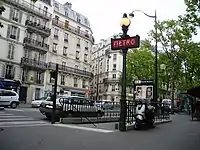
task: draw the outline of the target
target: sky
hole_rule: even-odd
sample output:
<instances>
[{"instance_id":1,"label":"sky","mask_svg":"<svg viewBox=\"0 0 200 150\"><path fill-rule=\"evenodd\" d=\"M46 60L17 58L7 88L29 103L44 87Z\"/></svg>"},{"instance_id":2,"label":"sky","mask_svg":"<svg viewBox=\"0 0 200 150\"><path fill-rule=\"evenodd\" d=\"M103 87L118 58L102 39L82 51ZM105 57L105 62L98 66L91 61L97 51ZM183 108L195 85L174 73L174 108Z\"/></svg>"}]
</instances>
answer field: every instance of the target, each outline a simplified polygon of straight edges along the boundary
<instances>
[{"instance_id":1,"label":"sky","mask_svg":"<svg viewBox=\"0 0 200 150\"><path fill-rule=\"evenodd\" d=\"M72 2L72 9L84 15L89 19L95 40L95 44L102 39L106 39L115 34L122 33L119 23L122 17L123 13L127 13L128 14L134 10L137 9L141 10L150 15L154 15L155 9L157 12L158 20L175 19L179 15L184 13L185 9L184 0L121 0L123 1L117 0L56 0L62 4L66 2ZM145 39L147 37L147 33L153 28L154 23L154 19L146 17L145 15L139 12L135 12L135 17L131 19L131 23L128 34L131 36L135 36L136 34L140 35L141 39Z\"/></svg>"}]
</instances>

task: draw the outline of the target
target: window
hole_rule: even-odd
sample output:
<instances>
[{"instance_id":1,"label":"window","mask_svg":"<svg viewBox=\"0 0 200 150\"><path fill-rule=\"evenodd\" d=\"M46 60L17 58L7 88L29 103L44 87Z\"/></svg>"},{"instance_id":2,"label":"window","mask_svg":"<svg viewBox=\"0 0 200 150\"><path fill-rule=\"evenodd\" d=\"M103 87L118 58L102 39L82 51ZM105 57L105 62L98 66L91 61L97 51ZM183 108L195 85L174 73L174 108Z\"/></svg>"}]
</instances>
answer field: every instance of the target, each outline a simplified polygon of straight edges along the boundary
<instances>
[{"instance_id":1,"label":"window","mask_svg":"<svg viewBox=\"0 0 200 150\"><path fill-rule=\"evenodd\" d=\"M77 26L77 32L80 33L80 31L81 27L79 26Z\"/></svg>"},{"instance_id":2,"label":"window","mask_svg":"<svg viewBox=\"0 0 200 150\"><path fill-rule=\"evenodd\" d=\"M85 36L88 37L89 37L88 30L85 30Z\"/></svg>"},{"instance_id":3,"label":"window","mask_svg":"<svg viewBox=\"0 0 200 150\"><path fill-rule=\"evenodd\" d=\"M76 59L79 60L79 56L80 52L78 51L76 51Z\"/></svg>"},{"instance_id":4,"label":"window","mask_svg":"<svg viewBox=\"0 0 200 150\"><path fill-rule=\"evenodd\" d=\"M87 62L88 56L88 54L84 54L84 62Z\"/></svg>"},{"instance_id":5,"label":"window","mask_svg":"<svg viewBox=\"0 0 200 150\"><path fill-rule=\"evenodd\" d=\"M62 70L65 70L66 64L66 62L62 62Z\"/></svg>"},{"instance_id":6,"label":"window","mask_svg":"<svg viewBox=\"0 0 200 150\"><path fill-rule=\"evenodd\" d=\"M77 22L80 23L81 22L80 15L79 14L75 14L77 15Z\"/></svg>"},{"instance_id":7,"label":"window","mask_svg":"<svg viewBox=\"0 0 200 150\"><path fill-rule=\"evenodd\" d=\"M85 25L88 25L88 21L87 18L84 18Z\"/></svg>"},{"instance_id":8,"label":"window","mask_svg":"<svg viewBox=\"0 0 200 150\"><path fill-rule=\"evenodd\" d=\"M9 38L11 38L11 39L17 39L17 32L18 32L18 28L14 26L11 26L11 27L10 26L8 27L8 36L9 36ZM10 28L9 27L10 27Z\"/></svg>"},{"instance_id":9,"label":"window","mask_svg":"<svg viewBox=\"0 0 200 150\"><path fill-rule=\"evenodd\" d=\"M13 59L14 57L14 51L15 47L14 44L9 44L8 57L9 59Z\"/></svg>"},{"instance_id":10,"label":"window","mask_svg":"<svg viewBox=\"0 0 200 150\"><path fill-rule=\"evenodd\" d=\"M55 16L55 21L58 25L59 19L59 17L57 16Z\"/></svg>"},{"instance_id":11,"label":"window","mask_svg":"<svg viewBox=\"0 0 200 150\"><path fill-rule=\"evenodd\" d=\"M86 88L85 82L86 84L86 82L83 78L82 83L82 88Z\"/></svg>"},{"instance_id":12,"label":"window","mask_svg":"<svg viewBox=\"0 0 200 150\"><path fill-rule=\"evenodd\" d=\"M6 65L5 73L6 71L5 78L8 79L14 79L15 71L15 67L12 65Z\"/></svg>"},{"instance_id":13,"label":"window","mask_svg":"<svg viewBox=\"0 0 200 150\"><path fill-rule=\"evenodd\" d=\"M84 66L83 71L86 72L86 68ZM94 69L94 68L93 67L93 69Z\"/></svg>"},{"instance_id":14,"label":"window","mask_svg":"<svg viewBox=\"0 0 200 150\"><path fill-rule=\"evenodd\" d=\"M75 69L79 70L78 69L78 65L75 65Z\"/></svg>"},{"instance_id":15,"label":"window","mask_svg":"<svg viewBox=\"0 0 200 150\"><path fill-rule=\"evenodd\" d=\"M65 11L65 16L68 16L68 10Z\"/></svg>"},{"instance_id":16,"label":"window","mask_svg":"<svg viewBox=\"0 0 200 150\"><path fill-rule=\"evenodd\" d=\"M12 11L12 8L10 12L11 14L11 19L17 22L19 21L20 11L17 9L13 9Z\"/></svg>"},{"instance_id":17,"label":"window","mask_svg":"<svg viewBox=\"0 0 200 150\"><path fill-rule=\"evenodd\" d=\"M62 62L62 66L66 66L66 62Z\"/></svg>"},{"instance_id":18,"label":"window","mask_svg":"<svg viewBox=\"0 0 200 150\"><path fill-rule=\"evenodd\" d=\"M36 83L38 84L42 84L42 72L36 72Z\"/></svg>"},{"instance_id":19,"label":"window","mask_svg":"<svg viewBox=\"0 0 200 150\"><path fill-rule=\"evenodd\" d=\"M80 38L77 38L77 47L80 47Z\"/></svg>"},{"instance_id":20,"label":"window","mask_svg":"<svg viewBox=\"0 0 200 150\"><path fill-rule=\"evenodd\" d=\"M77 87L78 86L77 82L77 78L74 78L74 87Z\"/></svg>"},{"instance_id":21,"label":"window","mask_svg":"<svg viewBox=\"0 0 200 150\"><path fill-rule=\"evenodd\" d=\"M69 26L69 21L67 20L65 20L65 28L68 28Z\"/></svg>"},{"instance_id":22,"label":"window","mask_svg":"<svg viewBox=\"0 0 200 150\"><path fill-rule=\"evenodd\" d=\"M55 3L55 10L58 11L59 11L59 4L57 3Z\"/></svg>"},{"instance_id":23,"label":"window","mask_svg":"<svg viewBox=\"0 0 200 150\"><path fill-rule=\"evenodd\" d=\"M54 31L54 38L58 39L58 36L59 30L55 28Z\"/></svg>"},{"instance_id":24,"label":"window","mask_svg":"<svg viewBox=\"0 0 200 150\"><path fill-rule=\"evenodd\" d=\"M113 60L117 60L117 54L114 54L113 56Z\"/></svg>"},{"instance_id":25,"label":"window","mask_svg":"<svg viewBox=\"0 0 200 150\"><path fill-rule=\"evenodd\" d=\"M116 64L113 64L113 71L116 70Z\"/></svg>"},{"instance_id":26,"label":"window","mask_svg":"<svg viewBox=\"0 0 200 150\"><path fill-rule=\"evenodd\" d=\"M89 43L87 42L89 41L85 41L85 49L88 50Z\"/></svg>"},{"instance_id":27,"label":"window","mask_svg":"<svg viewBox=\"0 0 200 150\"><path fill-rule=\"evenodd\" d=\"M61 85L65 85L65 76L63 75L61 75Z\"/></svg>"},{"instance_id":28,"label":"window","mask_svg":"<svg viewBox=\"0 0 200 150\"><path fill-rule=\"evenodd\" d=\"M67 56L67 47L63 47L63 55L66 56Z\"/></svg>"},{"instance_id":29,"label":"window","mask_svg":"<svg viewBox=\"0 0 200 150\"><path fill-rule=\"evenodd\" d=\"M116 78L116 74L114 74L113 73L112 78Z\"/></svg>"},{"instance_id":30,"label":"window","mask_svg":"<svg viewBox=\"0 0 200 150\"><path fill-rule=\"evenodd\" d=\"M67 42L68 42L68 33L65 32L64 35L64 41Z\"/></svg>"},{"instance_id":31,"label":"window","mask_svg":"<svg viewBox=\"0 0 200 150\"><path fill-rule=\"evenodd\" d=\"M44 6L44 7L43 13L46 17L48 13L48 7Z\"/></svg>"},{"instance_id":32,"label":"window","mask_svg":"<svg viewBox=\"0 0 200 150\"><path fill-rule=\"evenodd\" d=\"M35 91L35 99L39 99L40 97L40 88L36 88Z\"/></svg>"},{"instance_id":33,"label":"window","mask_svg":"<svg viewBox=\"0 0 200 150\"><path fill-rule=\"evenodd\" d=\"M53 52L56 53L57 51L57 44L55 43L53 43Z\"/></svg>"},{"instance_id":34,"label":"window","mask_svg":"<svg viewBox=\"0 0 200 150\"><path fill-rule=\"evenodd\" d=\"M112 91L115 91L115 85L112 85Z\"/></svg>"}]
</instances>

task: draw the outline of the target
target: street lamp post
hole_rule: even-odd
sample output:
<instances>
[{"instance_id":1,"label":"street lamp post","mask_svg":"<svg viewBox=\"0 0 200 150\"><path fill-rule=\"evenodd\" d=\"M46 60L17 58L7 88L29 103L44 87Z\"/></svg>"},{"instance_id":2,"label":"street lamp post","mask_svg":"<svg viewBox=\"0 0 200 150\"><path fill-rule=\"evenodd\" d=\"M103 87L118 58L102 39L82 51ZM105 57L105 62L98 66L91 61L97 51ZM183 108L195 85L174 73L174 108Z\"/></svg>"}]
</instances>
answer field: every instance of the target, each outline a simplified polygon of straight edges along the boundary
<instances>
[{"instance_id":1,"label":"street lamp post","mask_svg":"<svg viewBox=\"0 0 200 150\"><path fill-rule=\"evenodd\" d=\"M157 101L158 95L158 51L157 49L158 45L157 47L158 41L158 37L157 39L158 35L158 33L157 29L158 31L157 24L157 14L155 9L155 14L153 15L149 15L143 11L141 10L133 10L132 13L129 14L130 17L134 17L134 12L140 12L144 14L146 16L150 18L154 18L155 28L155 92L154 101Z\"/></svg>"},{"instance_id":2,"label":"street lamp post","mask_svg":"<svg viewBox=\"0 0 200 150\"><path fill-rule=\"evenodd\" d=\"M131 37L127 34L129 26L130 26L131 22L131 21L128 17L126 13L124 13L123 16L122 20L120 21L120 25L122 28L123 33L121 36L121 38L111 38L111 50L117 50L121 49L123 54L123 61L122 78L122 88L120 108L120 113L119 130L122 131L126 131L126 121L127 111L126 94L126 58L127 52L129 48L138 48L140 45L140 38L138 35Z\"/></svg>"},{"instance_id":3,"label":"street lamp post","mask_svg":"<svg viewBox=\"0 0 200 150\"><path fill-rule=\"evenodd\" d=\"M127 112L126 97L126 57L128 49L129 48L124 48L122 49L123 57L123 62L122 79L122 87L121 100L120 115L119 130L122 131L126 131L126 117L127 113L125 112ZM121 21L120 22L120 26L122 27L123 35L122 33L121 38L126 38L130 36L127 34L128 30L129 25L130 27L131 22L132 21L128 18L126 13L125 12Z\"/></svg>"}]
</instances>

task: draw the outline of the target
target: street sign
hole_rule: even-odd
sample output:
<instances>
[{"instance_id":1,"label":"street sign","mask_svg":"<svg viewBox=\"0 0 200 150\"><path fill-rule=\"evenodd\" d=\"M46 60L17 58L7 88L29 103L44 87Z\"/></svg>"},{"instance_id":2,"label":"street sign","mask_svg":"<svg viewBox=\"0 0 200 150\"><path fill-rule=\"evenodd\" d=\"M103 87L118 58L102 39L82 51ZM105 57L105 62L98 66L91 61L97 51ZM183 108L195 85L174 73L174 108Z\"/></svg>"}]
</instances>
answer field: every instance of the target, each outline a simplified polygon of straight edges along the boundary
<instances>
[{"instance_id":1,"label":"street sign","mask_svg":"<svg viewBox=\"0 0 200 150\"><path fill-rule=\"evenodd\" d=\"M140 45L140 36L137 35L133 37L128 37L124 38L112 39L111 37L111 48L112 50L116 50L128 48L138 48Z\"/></svg>"}]
</instances>

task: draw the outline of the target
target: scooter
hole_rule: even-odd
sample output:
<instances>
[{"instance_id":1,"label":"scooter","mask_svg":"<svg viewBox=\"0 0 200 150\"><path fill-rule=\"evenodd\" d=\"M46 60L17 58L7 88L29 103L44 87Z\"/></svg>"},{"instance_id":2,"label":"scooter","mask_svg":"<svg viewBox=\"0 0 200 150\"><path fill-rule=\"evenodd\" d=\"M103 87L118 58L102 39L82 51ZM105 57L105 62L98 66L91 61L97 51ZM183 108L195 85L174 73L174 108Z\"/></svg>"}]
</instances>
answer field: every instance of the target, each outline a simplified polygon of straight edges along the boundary
<instances>
[{"instance_id":1,"label":"scooter","mask_svg":"<svg viewBox=\"0 0 200 150\"><path fill-rule=\"evenodd\" d=\"M134 128L136 129L140 129L144 126L149 127L149 128L154 127L154 110L155 108L153 106L149 105L146 104L148 103L141 103L137 105L136 108L135 121Z\"/></svg>"}]
</instances>

